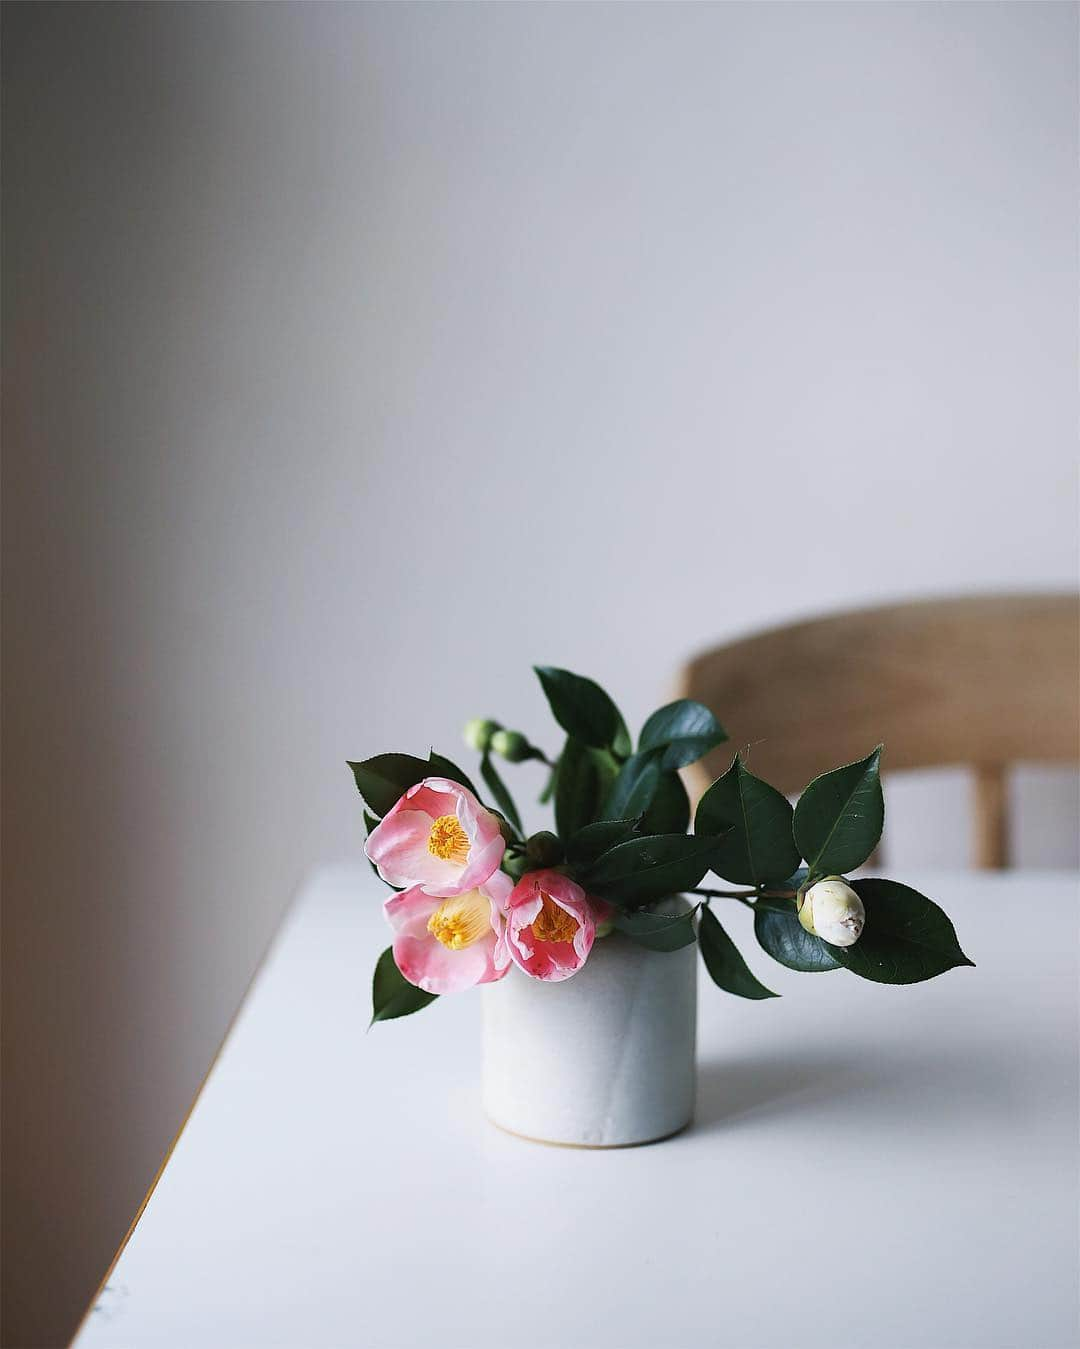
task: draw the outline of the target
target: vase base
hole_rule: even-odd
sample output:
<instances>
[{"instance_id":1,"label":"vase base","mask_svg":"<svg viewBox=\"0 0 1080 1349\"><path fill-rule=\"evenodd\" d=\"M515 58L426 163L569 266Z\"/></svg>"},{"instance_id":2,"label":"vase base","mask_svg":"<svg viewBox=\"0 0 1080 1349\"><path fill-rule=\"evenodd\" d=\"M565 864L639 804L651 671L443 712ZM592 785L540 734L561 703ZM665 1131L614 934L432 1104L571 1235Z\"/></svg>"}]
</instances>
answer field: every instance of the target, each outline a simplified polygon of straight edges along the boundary
<instances>
[{"instance_id":1,"label":"vase base","mask_svg":"<svg viewBox=\"0 0 1080 1349\"><path fill-rule=\"evenodd\" d=\"M489 1115L485 1115L485 1119L494 1127L506 1134L517 1139L549 1147L591 1151L608 1150L615 1150L647 1146L670 1139L682 1133L692 1125L692 1119L688 1120L676 1128L649 1138L620 1143L580 1143L547 1139L522 1133L499 1123Z\"/></svg>"}]
</instances>

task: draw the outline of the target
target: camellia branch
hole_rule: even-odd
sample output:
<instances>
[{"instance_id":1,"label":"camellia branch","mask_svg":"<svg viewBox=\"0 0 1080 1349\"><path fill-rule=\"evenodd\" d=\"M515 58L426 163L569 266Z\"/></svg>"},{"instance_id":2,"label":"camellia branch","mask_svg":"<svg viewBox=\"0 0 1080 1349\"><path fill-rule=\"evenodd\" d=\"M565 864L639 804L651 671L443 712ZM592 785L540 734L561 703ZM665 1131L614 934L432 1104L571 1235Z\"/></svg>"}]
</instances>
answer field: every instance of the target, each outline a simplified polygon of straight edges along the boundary
<instances>
[{"instance_id":1,"label":"camellia branch","mask_svg":"<svg viewBox=\"0 0 1080 1349\"><path fill-rule=\"evenodd\" d=\"M744 890L740 891L710 889L706 888L695 888L688 892L710 898L730 898L746 902L750 902L759 897L774 898L795 898L797 892L789 889Z\"/></svg>"},{"instance_id":2,"label":"camellia branch","mask_svg":"<svg viewBox=\"0 0 1080 1349\"><path fill-rule=\"evenodd\" d=\"M752 897L756 895L755 891L736 892L699 888L694 888L687 893L703 896L707 905L712 898L731 898L750 908L754 907Z\"/></svg>"},{"instance_id":3,"label":"camellia branch","mask_svg":"<svg viewBox=\"0 0 1080 1349\"><path fill-rule=\"evenodd\" d=\"M480 774L492 804L481 801L462 770L441 755L380 754L348 765L364 803L367 857L398 894L387 915L396 938L377 963L372 992L374 1019L394 1019L429 1005L436 997L427 986L457 989L491 981L504 971L494 964L500 941L527 976L559 982L580 968L597 938L614 929L657 954L698 943L711 979L729 993L754 1000L774 996L748 969L710 904L728 898L754 911L753 937L767 954L788 968L812 972L840 968L875 982L918 983L971 962L960 949L952 923L934 902L909 887L883 878L847 880L877 846L884 818L879 745L861 759L816 777L793 805L785 794L750 772L742 752L703 794L693 812L676 775L729 738L709 707L680 698L654 711L643 723L634 751L622 713L596 682L554 666L534 670L565 742L555 760L523 734L490 718L473 718L463 729L463 740L480 755ZM540 803L558 797L554 830L528 831L495 759L515 764L535 759L549 768ZM658 906L681 893L695 897L694 912L674 914ZM785 881L733 882L723 871L741 867ZM873 933L869 946L859 946L866 925ZM502 870L491 895L484 888ZM408 973L395 962L403 950ZM731 834L728 852L716 849Z\"/></svg>"}]
</instances>

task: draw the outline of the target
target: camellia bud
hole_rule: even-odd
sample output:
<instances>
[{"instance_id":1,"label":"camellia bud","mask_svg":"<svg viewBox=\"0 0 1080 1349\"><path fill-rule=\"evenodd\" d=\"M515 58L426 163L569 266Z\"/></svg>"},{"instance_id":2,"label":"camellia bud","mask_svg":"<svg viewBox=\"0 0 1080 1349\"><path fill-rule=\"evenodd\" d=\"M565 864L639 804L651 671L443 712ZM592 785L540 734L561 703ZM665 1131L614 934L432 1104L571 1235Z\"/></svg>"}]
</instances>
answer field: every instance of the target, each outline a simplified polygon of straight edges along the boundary
<instances>
[{"instance_id":1,"label":"camellia bud","mask_svg":"<svg viewBox=\"0 0 1080 1349\"><path fill-rule=\"evenodd\" d=\"M798 914L801 925L809 932L829 944L840 947L851 946L857 941L865 926L865 910L860 897L842 877L832 876L817 882L800 893L798 899Z\"/></svg>"},{"instance_id":2,"label":"camellia bud","mask_svg":"<svg viewBox=\"0 0 1080 1349\"><path fill-rule=\"evenodd\" d=\"M494 732L490 739L490 747L491 751L514 763L521 762L530 757L531 747L526 737L519 732L499 729Z\"/></svg>"},{"instance_id":3,"label":"camellia bud","mask_svg":"<svg viewBox=\"0 0 1080 1349\"><path fill-rule=\"evenodd\" d=\"M555 834L549 831L541 831L532 835L526 842L526 857L530 866L538 869L556 867L563 860L563 846Z\"/></svg>"},{"instance_id":4,"label":"camellia bud","mask_svg":"<svg viewBox=\"0 0 1080 1349\"><path fill-rule=\"evenodd\" d=\"M483 753L487 751L491 745L493 735L501 729L499 723L487 718L475 718L466 723L463 729L463 738L466 745L478 752Z\"/></svg>"}]
</instances>

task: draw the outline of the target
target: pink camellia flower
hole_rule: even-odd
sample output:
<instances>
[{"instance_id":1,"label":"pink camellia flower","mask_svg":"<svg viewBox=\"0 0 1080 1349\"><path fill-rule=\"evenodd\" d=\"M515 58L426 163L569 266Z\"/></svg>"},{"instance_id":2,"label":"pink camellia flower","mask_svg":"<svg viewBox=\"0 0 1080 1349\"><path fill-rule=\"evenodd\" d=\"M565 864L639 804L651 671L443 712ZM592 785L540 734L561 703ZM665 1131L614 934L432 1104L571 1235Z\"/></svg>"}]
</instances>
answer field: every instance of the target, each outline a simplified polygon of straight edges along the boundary
<instances>
[{"instance_id":1,"label":"pink camellia flower","mask_svg":"<svg viewBox=\"0 0 1080 1349\"><path fill-rule=\"evenodd\" d=\"M556 870L542 870L527 873L514 888L508 899L506 939L513 961L529 975L547 981L561 981L576 973L585 962L593 945L597 918L606 916L608 905L592 902L581 887Z\"/></svg>"},{"instance_id":2,"label":"pink camellia flower","mask_svg":"<svg viewBox=\"0 0 1080 1349\"><path fill-rule=\"evenodd\" d=\"M408 789L368 837L365 850L384 880L398 888L421 886L426 893L444 898L467 894L487 881L499 867L506 846L496 816L484 808L469 789L443 778L430 777Z\"/></svg>"},{"instance_id":3,"label":"pink camellia flower","mask_svg":"<svg viewBox=\"0 0 1080 1349\"><path fill-rule=\"evenodd\" d=\"M395 963L406 980L430 993L445 994L501 979L509 969L510 955L506 945L504 911L513 884L505 874L498 871L477 888L449 897L431 896L419 884L387 900L383 909L395 934L392 945Z\"/></svg>"}]
</instances>

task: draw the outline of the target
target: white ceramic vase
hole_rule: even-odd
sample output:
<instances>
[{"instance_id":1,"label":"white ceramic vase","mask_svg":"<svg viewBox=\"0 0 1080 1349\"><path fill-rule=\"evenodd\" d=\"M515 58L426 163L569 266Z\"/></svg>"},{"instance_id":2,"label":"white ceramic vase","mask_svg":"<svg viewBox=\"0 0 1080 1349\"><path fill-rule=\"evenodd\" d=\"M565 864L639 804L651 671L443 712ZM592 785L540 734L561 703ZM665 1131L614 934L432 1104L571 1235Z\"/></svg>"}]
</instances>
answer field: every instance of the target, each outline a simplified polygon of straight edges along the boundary
<instances>
[{"instance_id":1,"label":"white ceramic vase","mask_svg":"<svg viewBox=\"0 0 1080 1349\"><path fill-rule=\"evenodd\" d=\"M652 952L618 933L597 940L585 966L568 980L553 984L528 977L515 967L504 980L483 988L483 1104L489 1120L505 1130L534 1141L593 1148L618 1147L657 1141L680 1131L692 1118L696 1083L695 1058L697 946L666 953Z\"/></svg>"}]
</instances>

